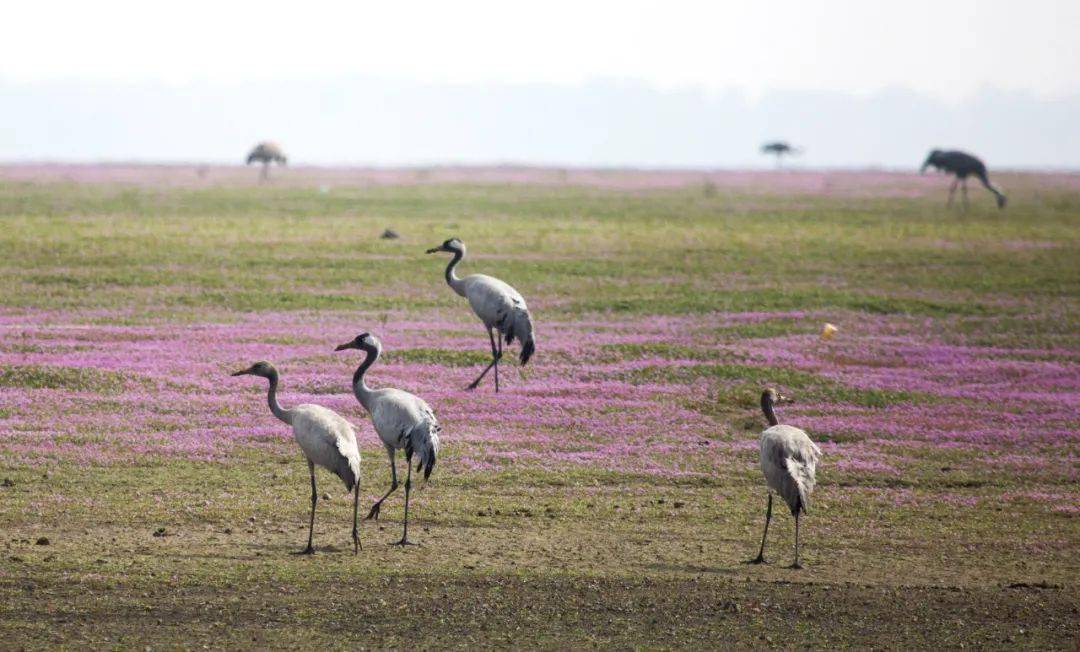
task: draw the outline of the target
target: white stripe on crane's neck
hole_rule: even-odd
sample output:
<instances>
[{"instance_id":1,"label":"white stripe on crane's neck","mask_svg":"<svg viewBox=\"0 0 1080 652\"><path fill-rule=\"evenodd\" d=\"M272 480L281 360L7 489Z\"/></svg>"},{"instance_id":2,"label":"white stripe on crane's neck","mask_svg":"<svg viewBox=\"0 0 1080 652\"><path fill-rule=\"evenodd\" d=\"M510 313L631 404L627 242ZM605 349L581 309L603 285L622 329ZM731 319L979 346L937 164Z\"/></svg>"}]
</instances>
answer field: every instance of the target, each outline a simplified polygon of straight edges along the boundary
<instances>
[{"instance_id":1,"label":"white stripe on crane's neck","mask_svg":"<svg viewBox=\"0 0 1080 652\"><path fill-rule=\"evenodd\" d=\"M269 382L268 397L268 402L271 412L280 420L292 426L292 415L291 410L285 410L279 403L276 396L279 379L278 373L276 369L272 369L268 377Z\"/></svg>"},{"instance_id":2,"label":"white stripe on crane's neck","mask_svg":"<svg viewBox=\"0 0 1080 652\"><path fill-rule=\"evenodd\" d=\"M460 244L460 249L455 251L453 259L449 262L445 271L445 277L448 284L456 293L463 297L465 296L465 289L461 279L456 274L455 268L463 258L465 254L465 248L464 244Z\"/></svg>"}]
</instances>

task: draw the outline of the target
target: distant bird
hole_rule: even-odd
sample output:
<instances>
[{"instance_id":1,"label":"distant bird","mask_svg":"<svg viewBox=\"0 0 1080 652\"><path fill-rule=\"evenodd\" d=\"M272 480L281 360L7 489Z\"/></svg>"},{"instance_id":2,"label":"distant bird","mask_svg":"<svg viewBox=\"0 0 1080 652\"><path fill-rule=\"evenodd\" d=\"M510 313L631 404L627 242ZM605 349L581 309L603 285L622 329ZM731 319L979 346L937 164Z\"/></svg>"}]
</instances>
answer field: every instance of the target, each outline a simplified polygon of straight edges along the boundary
<instances>
[{"instance_id":1,"label":"distant bird","mask_svg":"<svg viewBox=\"0 0 1080 652\"><path fill-rule=\"evenodd\" d=\"M814 488L816 466L821 454L820 450L803 430L787 425L779 425L773 409L773 405L787 399L777 393L775 389L769 388L761 395L761 407L770 426L762 432L760 443L760 465L766 479L769 490L765 525L759 555L749 563L764 563L764 550L769 523L771 519L773 491L777 492L788 505L795 519L795 556L792 568L801 568L799 561L799 524L800 514L806 512L809 498Z\"/></svg>"},{"instance_id":2,"label":"distant bird","mask_svg":"<svg viewBox=\"0 0 1080 652\"><path fill-rule=\"evenodd\" d=\"M260 181L264 181L268 179L270 164L275 162L283 166L287 164L287 159L282 149L277 143L265 141L257 144L256 146L249 154L246 161L247 165L257 162L262 163L262 169L260 175Z\"/></svg>"},{"instance_id":3,"label":"distant bird","mask_svg":"<svg viewBox=\"0 0 1080 652\"><path fill-rule=\"evenodd\" d=\"M244 370L235 372L231 376L253 375L269 379L268 401L271 412L280 420L292 426L294 437L307 458L311 482L311 511L307 547L298 554L313 554L313 531L317 494L314 468L316 464L334 473L344 482L346 489L353 492L354 506L352 537L355 555L360 546L357 513L360 466L360 456L353 427L347 420L328 408L311 404L303 404L287 410L282 408L276 398L279 377L276 368L268 362L261 361Z\"/></svg>"},{"instance_id":4,"label":"distant bird","mask_svg":"<svg viewBox=\"0 0 1080 652\"><path fill-rule=\"evenodd\" d=\"M1005 207L1007 199L1003 193L989 181L986 166L979 158L965 152L954 150L939 150L935 149L930 152L920 169L920 174L925 173L926 169L931 166L939 170L955 175L955 179L950 187L947 205L951 207L957 186L961 186L964 207L968 207L967 176L975 176L996 198L997 204L1000 209Z\"/></svg>"},{"instance_id":5,"label":"distant bird","mask_svg":"<svg viewBox=\"0 0 1080 652\"><path fill-rule=\"evenodd\" d=\"M778 168L781 165L783 157L801 153L801 150L796 149L788 143L783 141L766 142L761 148L761 153L775 156Z\"/></svg>"},{"instance_id":6,"label":"distant bird","mask_svg":"<svg viewBox=\"0 0 1080 652\"><path fill-rule=\"evenodd\" d=\"M383 443L389 457L392 476L392 486L372 507L366 519L378 519L382 502L398 488L395 457L396 450L404 449L407 467L404 526L402 539L395 545L410 545L407 537L408 513L411 484L412 458L415 453L419 457L417 471L423 469L425 482L431 474L439 448L439 433L441 429L431 408L425 401L410 393L392 388L370 389L365 382L365 372L377 361L382 349L381 342L375 337L365 332L350 341L336 347L336 351L359 349L367 354L354 374L352 384L355 396L371 417L376 431Z\"/></svg>"},{"instance_id":7,"label":"distant bird","mask_svg":"<svg viewBox=\"0 0 1080 652\"><path fill-rule=\"evenodd\" d=\"M532 318L524 299L513 287L498 279L482 274L475 274L460 278L456 275L455 269L466 253L465 245L457 238L450 238L437 247L428 249L426 253L447 252L455 254L445 270L445 278L450 287L459 295L467 298L474 312L482 321L488 332L493 360L466 389L475 389L490 369L495 368L495 391L499 392L499 380L498 363L502 356L502 338L510 345L517 338L521 343L520 363L524 366L535 352L535 345ZM497 329L502 337L496 337L493 331Z\"/></svg>"}]
</instances>

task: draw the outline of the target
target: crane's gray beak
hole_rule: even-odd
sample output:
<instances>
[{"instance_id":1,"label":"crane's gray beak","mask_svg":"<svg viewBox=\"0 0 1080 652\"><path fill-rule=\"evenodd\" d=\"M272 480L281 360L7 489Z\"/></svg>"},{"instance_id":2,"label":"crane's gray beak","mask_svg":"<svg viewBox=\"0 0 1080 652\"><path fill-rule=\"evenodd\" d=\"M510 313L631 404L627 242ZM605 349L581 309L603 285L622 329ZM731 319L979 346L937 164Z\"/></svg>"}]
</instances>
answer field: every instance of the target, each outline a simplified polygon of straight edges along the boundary
<instances>
[{"instance_id":1,"label":"crane's gray beak","mask_svg":"<svg viewBox=\"0 0 1080 652\"><path fill-rule=\"evenodd\" d=\"M783 395L778 395L777 402L780 403L794 403L793 399L787 396Z\"/></svg>"},{"instance_id":2,"label":"crane's gray beak","mask_svg":"<svg viewBox=\"0 0 1080 652\"><path fill-rule=\"evenodd\" d=\"M443 251L442 247L441 246L437 247L436 247L425 250L427 254L437 253L438 252Z\"/></svg>"},{"instance_id":3,"label":"crane's gray beak","mask_svg":"<svg viewBox=\"0 0 1080 652\"><path fill-rule=\"evenodd\" d=\"M335 352L339 352L345 350L356 348L355 341L350 341L339 345L335 348Z\"/></svg>"},{"instance_id":4,"label":"crane's gray beak","mask_svg":"<svg viewBox=\"0 0 1080 652\"><path fill-rule=\"evenodd\" d=\"M251 374L251 368L250 368L238 371L231 374L230 375L234 377L238 376L247 375Z\"/></svg>"}]
</instances>

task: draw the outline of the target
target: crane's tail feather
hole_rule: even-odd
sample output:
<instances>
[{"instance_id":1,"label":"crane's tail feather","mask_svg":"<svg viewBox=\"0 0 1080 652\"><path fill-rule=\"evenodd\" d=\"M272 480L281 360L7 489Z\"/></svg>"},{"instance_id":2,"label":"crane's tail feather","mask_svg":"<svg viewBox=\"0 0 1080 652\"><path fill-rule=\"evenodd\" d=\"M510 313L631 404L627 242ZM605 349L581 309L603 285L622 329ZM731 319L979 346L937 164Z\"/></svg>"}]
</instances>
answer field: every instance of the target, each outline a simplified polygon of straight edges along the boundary
<instances>
[{"instance_id":1,"label":"crane's tail feather","mask_svg":"<svg viewBox=\"0 0 1080 652\"><path fill-rule=\"evenodd\" d=\"M800 511L807 513L810 495L813 491L816 483L815 476L816 459L802 461L788 457L785 461L788 472L797 490L797 496L785 496L794 515Z\"/></svg>"},{"instance_id":2,"label":"crane's tail feather","mask_svg":"<svg viewBox=\"0 0 1080 652\"><path fill-rule=\"evenodd\" d=\"M333 470L343 482L348 491L352 491L354 487L359 481L360 469L360 460L359 451L355 448L351 451L342 445L342 442L338 442L338 451L341 457L339 462Z\"/></svg>"},{"instance_id":3,"label":"crane's tail feather","mask_svg":"<svg viewBox=\"0 0 1080 652\"><path fill-rule=\"evenodd\" d=\"M435 465L439 448L439 440L438 433L440 429L439 424L426 421L412 428L409 434L409 441L414 453L418 456L417 471L423 470L425 482L428 479Z\"/></svg>"},{"instance_id":4,"label":"crane's tail feather","mask_svg":"<svg viewBox=\"0 0 1080 652\"><path fill-rule=\"evenodd\" d=\"M527 309L514 307L500 325L500 331L504 334L506 343L511 344L516 339L520 341L522 346L520 357L520 362L524 367L535 352L535 345L533 327L531 319L531 315Z\"/></svg>"}]
</instances>

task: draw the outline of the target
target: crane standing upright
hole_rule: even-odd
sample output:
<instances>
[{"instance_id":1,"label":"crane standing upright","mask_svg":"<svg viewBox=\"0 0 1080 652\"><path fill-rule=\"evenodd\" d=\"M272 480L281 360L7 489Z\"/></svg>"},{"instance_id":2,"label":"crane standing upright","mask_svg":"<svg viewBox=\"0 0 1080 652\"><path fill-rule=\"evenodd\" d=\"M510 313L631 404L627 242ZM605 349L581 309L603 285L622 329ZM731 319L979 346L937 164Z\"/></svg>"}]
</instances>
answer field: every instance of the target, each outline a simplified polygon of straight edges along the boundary
<instances>
[{"instance_id":1,"label":"crane standing upright","mask_svg":"<svg viewBox=\"0 0 1080 652\"><path fill-rule=\"evenodd\" d=\"M502 356L502 338L510 345L516 337L521 343L520 364L525 366L535 351L535 345L532 318L524 299L520 293L508 284L496 278L481 274L473 274L460 279L457 275L455 269L465 255L466 249L462 241L457 238L450 238L439 246L428 249L426 253L447 252L455 254L445 269L446 283L459 295L467 298L474 312L482 321L488 332L493 360L467 388L471 390L476 388L490 369L495 369L495 392L499 391L498 363ZM500 332L500 337L495 337L494 330Z\"/></svg>"},{"instance_id":2,"label":"crane standing upright","mask_svg":"<svg viewBox=\"0 0 1080 652\"><path fill-rule=\"evenodd\" d=\"M392 388L370 389L365 380L365 373L377 360L383 347L377 337L365 332L353 339L336 347L335 351L358 349L365 352L366 356L354 373L352 385L356 398L370 415L376 431L386 448L392 471L392 483L390 488L372 507L366 519L378 519L382 502L398 488L395 456L396 450L403 449L406 457L407 473L405 484L405 506L403 535L397 545L410 545L407 536L413 454L419 457L417 471L423 470L425 482L430 475L435 464L438 451L440 426L430 406L422 399L408 392Z\"/></svg>"},{"instance_id":3,"label":"crane standing upright","mask_svg":"<svg viewBox=\"0 0 1080 652\"><path fill-rule=\"evenodd\" d=\"M799 516L806 511L810 495L815 487L816 466L822 452L803 430L792 426L779 424L774 411L774 405L785 399L770 387L764 391L761 397L761 407L770 426L760 434L760 464L769 489L765 526L758 556L749 563L764 563L764 550L769 523L771 519L773 491L777 492L789 507L795 519L795 557L791 568L801 568L799 560Z\"/></svg>"},{"instance_id":4,"label":"crane standing upright","mask_svg":"<svg viewBox=\"0 0 1080 652\"><path fill-rule=\"evenodd\" d=\"M253 375L265 378L269 381L268 398L269 407L274 416L292 427L295 439L307 458L311 482L311 508L307 547L298 554L313 554L313 532L317 493L314 468L316 464L336 474L343 482L347 490L352 491L354 500L352 537L355 555L360 547L357 515L360 466L360 456L353 427L347 420L328 408L311 404L302 404L290 409L283 409L276 399L279 377L275 367L270 362L260 361L243 370L235 372L231 376Z\"/></svg>"}]
</instances>

